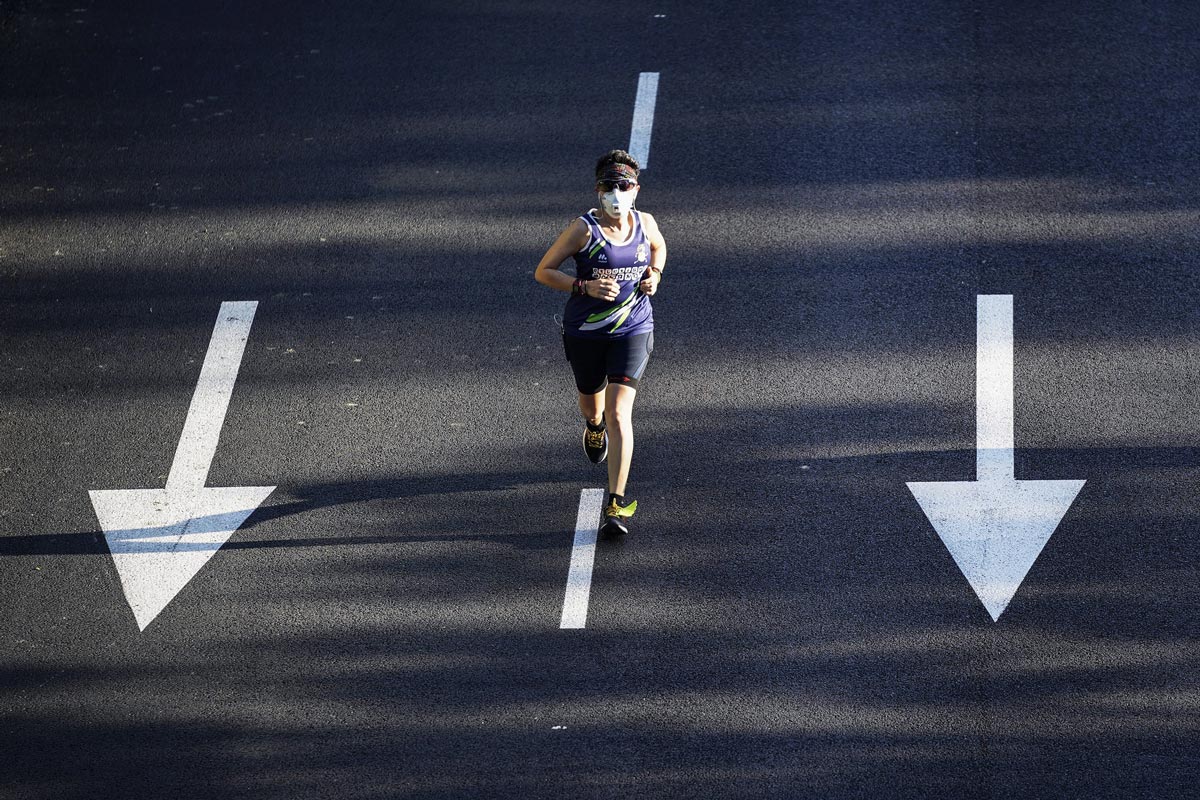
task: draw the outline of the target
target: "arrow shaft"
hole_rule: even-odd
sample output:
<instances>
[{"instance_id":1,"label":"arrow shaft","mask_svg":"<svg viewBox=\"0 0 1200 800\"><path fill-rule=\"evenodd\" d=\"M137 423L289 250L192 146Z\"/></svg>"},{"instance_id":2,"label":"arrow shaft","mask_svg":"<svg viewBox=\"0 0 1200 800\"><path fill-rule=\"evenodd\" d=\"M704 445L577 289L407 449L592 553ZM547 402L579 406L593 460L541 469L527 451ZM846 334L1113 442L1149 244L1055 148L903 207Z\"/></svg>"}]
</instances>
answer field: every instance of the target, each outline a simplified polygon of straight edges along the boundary
<instances>
[{"instance_id":1,"label":"arrow shaft","mask_svg":"<svg viewBox=\"0 0 1200 800\"><path fill-rule=\"evenodd\" d=\"M166 487L167 493L197 491L204 487L218 443L220 432L230 400L257 305L256 301L222 303L171 468Z\"/></svg>"},{"instance_id":2,"label":"arrow shaft","mask_svg":"<svg viewBox=\"0 0 1200 800\"><path fill-rule=\"evenodd\" d=\"M976 370L977 480L1014 480L1014 430L1013 323L1013 295L978 295L977 300L977 359Z\"/></svg>"}]
</instances>

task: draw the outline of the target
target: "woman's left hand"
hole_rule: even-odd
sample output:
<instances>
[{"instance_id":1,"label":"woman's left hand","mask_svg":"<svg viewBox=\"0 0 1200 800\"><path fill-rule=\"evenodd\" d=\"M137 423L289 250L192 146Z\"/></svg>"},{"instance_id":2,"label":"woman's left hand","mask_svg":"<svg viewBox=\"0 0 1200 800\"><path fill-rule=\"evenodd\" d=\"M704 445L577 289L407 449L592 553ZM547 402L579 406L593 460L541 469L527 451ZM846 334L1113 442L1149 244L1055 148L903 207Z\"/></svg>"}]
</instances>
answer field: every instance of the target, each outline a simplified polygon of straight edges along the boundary
<instances>
[{"instance_id":1,"label":"woman's left hand","mask_svg":"<svg viewBox=\"0 0 1200 800\"><path fill-rule=\"evenodd\" d=\"M648 276L639 283L639 288L642 293L648 296L654 295L661 278L660 273L655 270L648 270L647 273Z\"/></svg>"}]
</instances>

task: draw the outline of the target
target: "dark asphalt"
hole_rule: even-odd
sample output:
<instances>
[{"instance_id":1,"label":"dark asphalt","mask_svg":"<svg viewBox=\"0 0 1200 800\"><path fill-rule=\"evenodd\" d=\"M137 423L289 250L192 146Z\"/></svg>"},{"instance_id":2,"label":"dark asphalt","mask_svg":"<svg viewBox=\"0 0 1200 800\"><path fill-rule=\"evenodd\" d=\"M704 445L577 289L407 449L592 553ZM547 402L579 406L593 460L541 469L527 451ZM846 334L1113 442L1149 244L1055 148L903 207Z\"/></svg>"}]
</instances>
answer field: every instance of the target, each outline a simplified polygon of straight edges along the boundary
<instances>
[{"instance_id":1,"label":"dark asphalt","mask_svg":"<svg viewBox=\"0 0 1200 800\"><path fill-rule=\"evenodd\" d=\"M894 798L1187 798L1200 778L1200 596L1195 545L1199 451L1200 9L1188 3L1001 4L558 2L182 3L0 0L0 475L0 796L15 798ZM583 457L569 372L550 319L564 299L532 281L534 265L566 221L592 204L590 169L599 153L627 144L638 72L661 72L652 147L639 204L657 215L671 252L656 308L656 350L638 399L634 534L598 549L587 630L557 629L580 491L605 480ZM220 302L260 301L208 485L280 487L144 632L137 631L86 491L163 486ZM1017 477L1088 481L999 623L992 623L904 484L974 477L974 325L977 293L1015 295Z\"/></svg>"}]
</instances>

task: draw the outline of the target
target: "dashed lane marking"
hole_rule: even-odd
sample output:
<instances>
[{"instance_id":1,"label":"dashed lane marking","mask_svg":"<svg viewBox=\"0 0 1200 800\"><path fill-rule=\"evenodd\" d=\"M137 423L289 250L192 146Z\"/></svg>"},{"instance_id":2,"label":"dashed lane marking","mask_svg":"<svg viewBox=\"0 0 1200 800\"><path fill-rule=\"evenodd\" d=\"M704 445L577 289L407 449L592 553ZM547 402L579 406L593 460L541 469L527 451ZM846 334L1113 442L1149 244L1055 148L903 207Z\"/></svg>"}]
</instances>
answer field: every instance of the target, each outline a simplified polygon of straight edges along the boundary
<instances>
[{"instance_id":1,"label":"dashed lane marking","mask_svg":"<svg viewBox=\"0 0 1200 800\"><path fill-rule=\"evenodd\" d=\"M659 72L642 72L639 77L628 153L637 161L642 170L647 168L659 78Z\"/></svg>"},{"instance_id":2,"label":"dashed lane marking","mask_svg":"<svg viewBox=\"0 0 1200 800\"><path fill-rule=\"evenodd\" d=\"M566 585L560 625L560 629L583 629L586 623L598 527L605 492L601 489L586 489L581 491L571 559Z\"/></svg>"}]
</instances>

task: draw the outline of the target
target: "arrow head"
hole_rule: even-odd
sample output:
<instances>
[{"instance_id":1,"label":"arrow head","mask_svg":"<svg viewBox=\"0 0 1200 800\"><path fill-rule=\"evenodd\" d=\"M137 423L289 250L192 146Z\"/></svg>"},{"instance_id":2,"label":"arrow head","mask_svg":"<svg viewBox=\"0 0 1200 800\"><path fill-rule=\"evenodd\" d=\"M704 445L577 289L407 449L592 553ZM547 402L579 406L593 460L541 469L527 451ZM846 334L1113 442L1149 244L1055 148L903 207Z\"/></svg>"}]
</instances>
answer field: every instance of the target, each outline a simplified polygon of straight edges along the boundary
<instances>
[{"instance_id":1,"label":"arrow head","mask_svg":"<svg viewBox=\"0 0 1200 800\"><path fill-rule=\"evenodd\" d=\"M1030 481L999 480L964 482L911 482L907 484L941 539L995 622L1003 613L1041 551L1084 484L1083 480Z\"/></svg>"},{"instance_id":2,"label":"arrow head","mask_svg":"<svg viewBox=\"0 0 1200 800\"><path fill-rule=\"evenodd\" d=\"M125 594L141 630L146 627L267 497L273 487L204 488L184 493L158 489L140 490L96 490L88 492L119 574Z\"/></svg>"}]
</instances>

